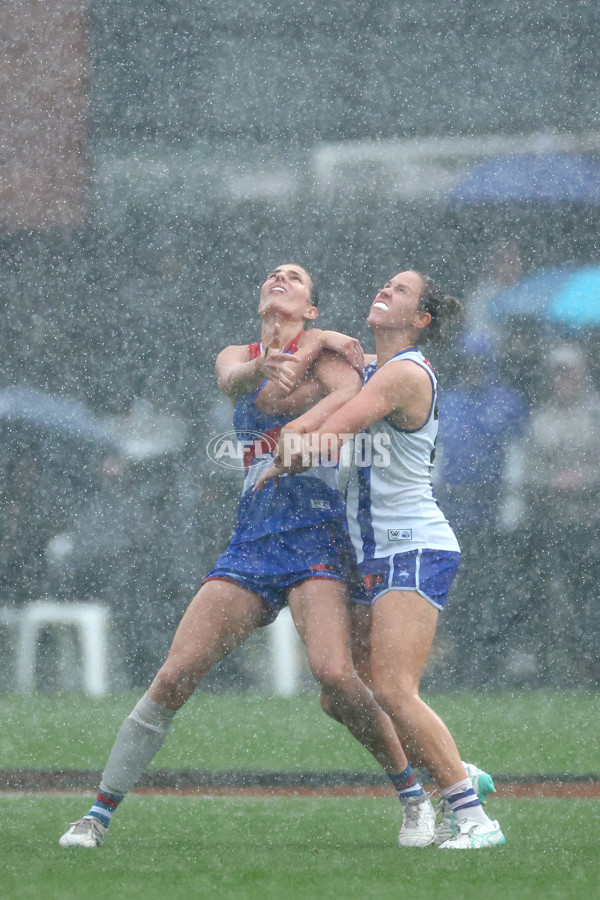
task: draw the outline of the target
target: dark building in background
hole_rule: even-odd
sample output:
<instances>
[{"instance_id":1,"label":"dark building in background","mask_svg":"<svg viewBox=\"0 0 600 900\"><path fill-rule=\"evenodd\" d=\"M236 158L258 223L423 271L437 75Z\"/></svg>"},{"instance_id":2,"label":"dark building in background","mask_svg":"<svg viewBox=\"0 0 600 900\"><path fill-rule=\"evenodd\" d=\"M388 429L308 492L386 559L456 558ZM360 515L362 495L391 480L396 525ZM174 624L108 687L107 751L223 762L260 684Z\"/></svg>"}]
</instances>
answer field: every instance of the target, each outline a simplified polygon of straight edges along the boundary
<instances>
[{"instance_id":1,"label":"dark building in background","mask_svg":"<svg viewBox=\"0 0 600 900\"><path fill-rule=\"evenodd\" d=\"M14 0L3 6L0 138L0 307L4 378L76 394L99 410L118 411L139 393L200 423L214 397L205 395L215 353L226 341L237 341L255 307L255 291L265 268L291 257L313 271L322 289L324 322L367 337L363 312L370 292L391 267L406 263L427 269L461 294L476 282L491 240L519 230L526 268L569 259L588 261L599 257L597 209L518 211L447 209L440 202L399 199L378 170L358 165L359 188L350 176L332 192L315 190L306 165L313 147L343 141L438 140L460 136L589 133L600 119L596 39L600 10L596 3L531 1L523 11L507 3L371 2L354 7L342 1L221 3L215 0L63 0L50 4ZM196 161L180 165L185 152Z\"/></svg>"},{"instance_id":2,"label":"dark building in background","mask_svg":"<svg viewBox=\"0 0 600 900\"><path fill-rule=\"evenodd\" d=\"M439 0L375 0L352 5L343 0L278 0L226 3L216 0L95 0L93 8L95 136L138 141L142 139L191 140L196 137L309 146L315 142L400 137L579 129L594 127L599 112L597 36L600 12L593 0L532 0L520 8L503 0L485 3L469 0L450 3Z\"/></svg>"}]
</instances>

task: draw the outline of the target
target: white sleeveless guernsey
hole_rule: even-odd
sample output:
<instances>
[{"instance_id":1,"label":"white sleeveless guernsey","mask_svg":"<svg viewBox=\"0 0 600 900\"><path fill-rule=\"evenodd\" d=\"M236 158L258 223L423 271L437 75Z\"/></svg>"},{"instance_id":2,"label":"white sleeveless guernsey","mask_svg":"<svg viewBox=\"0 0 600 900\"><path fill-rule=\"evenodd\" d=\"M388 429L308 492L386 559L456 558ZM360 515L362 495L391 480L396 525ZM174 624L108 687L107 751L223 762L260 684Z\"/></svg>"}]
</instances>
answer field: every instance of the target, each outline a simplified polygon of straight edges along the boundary
<instances>
[{"instance_id":1,"label":"white sleeveless guernsey","mask_svg":"<svg viewBox=\"0 0 600 900\"><path fill-rule=\"evenodd\" d=\"M349 531L360 564L367 559L386 557L416 549L433 549L460 552L456 537L433 495L431 479L438 427L437 382L431 366L419 350L409 349L400 352L384 365L401 360L409 360L423 368L429 375L432 385L432 403L425 425L413 431L403 430L384 419L372 425L367 431L356 436L348 483L346 500ZM368 446L385 448L382 453L364 454L364 460L370 460L370 464L362 464L357 448ZM375 361L365 369L365 384L378 371Z\"/></svg>"}]
</instances>

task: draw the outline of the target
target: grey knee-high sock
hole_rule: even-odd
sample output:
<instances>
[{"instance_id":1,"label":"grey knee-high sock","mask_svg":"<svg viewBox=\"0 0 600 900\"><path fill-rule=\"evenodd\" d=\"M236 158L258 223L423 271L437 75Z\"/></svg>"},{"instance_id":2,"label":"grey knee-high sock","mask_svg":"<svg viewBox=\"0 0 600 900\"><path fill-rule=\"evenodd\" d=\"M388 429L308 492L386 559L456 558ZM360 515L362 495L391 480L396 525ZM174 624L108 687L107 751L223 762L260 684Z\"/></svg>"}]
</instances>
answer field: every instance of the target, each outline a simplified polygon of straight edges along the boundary
<instances>
[{"instance_id":1,"label":"grey knee-high sock","mask_svg":"<svg viewBox=\"0 0 600 900\"><path fill-rule=\"evenodd\" d=\"M176 711L168 709L158 704L146 692L130 714L124 721L118 734L105 767L99 789L114 795L124 795L130 791L163 744Z\"/></svg>"}]
</instances>

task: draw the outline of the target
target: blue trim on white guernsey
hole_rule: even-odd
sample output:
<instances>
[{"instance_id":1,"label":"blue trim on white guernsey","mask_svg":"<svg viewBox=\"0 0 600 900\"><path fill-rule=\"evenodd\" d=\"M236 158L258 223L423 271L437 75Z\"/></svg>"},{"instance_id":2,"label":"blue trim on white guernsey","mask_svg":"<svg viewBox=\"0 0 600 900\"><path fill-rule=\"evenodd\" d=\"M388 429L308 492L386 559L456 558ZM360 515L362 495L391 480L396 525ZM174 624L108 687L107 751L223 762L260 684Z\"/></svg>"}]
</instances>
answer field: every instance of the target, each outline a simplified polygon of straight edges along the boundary
<instances>
[{"instance_id":1,"label":"blue trim on white guernsey","mask_svg":"<svg viewBox=\"0 0 600 900\"><path fill-rule=\"evenodd\" d=\"M374 424L367 430L372 442L376 433L385 435L390 456L389 466L378 467L373 463L359 467L355 458L352 463L346 496L349 531L359 562L369 559L392 556L409 550L425 548L459 552L459 547L453 532L434 498L431 483L432 460L437 432L437 384L435 376L422 353L413 347L399 353L387 362L409 360L424 369L430 378L432 386L432 397L427 419L421 427L410 431L400 428L386 418ZM365 368L364 384L378 371L375 362Z\"/></svg>"},{"instance_id":2,"label":"blue trim on white guernsey","mask_svg":"<svg viewBox=\"0 0 600 900\"><path fill-rule=\"evenodd\" d=\"M375 548L375 539L370 511L371 507L370 498L370 466L365 466L357 469L358 487L358 497L357 520L359 526L364 555L367 557L373 557Z\"/></svg>"}]
</instances>

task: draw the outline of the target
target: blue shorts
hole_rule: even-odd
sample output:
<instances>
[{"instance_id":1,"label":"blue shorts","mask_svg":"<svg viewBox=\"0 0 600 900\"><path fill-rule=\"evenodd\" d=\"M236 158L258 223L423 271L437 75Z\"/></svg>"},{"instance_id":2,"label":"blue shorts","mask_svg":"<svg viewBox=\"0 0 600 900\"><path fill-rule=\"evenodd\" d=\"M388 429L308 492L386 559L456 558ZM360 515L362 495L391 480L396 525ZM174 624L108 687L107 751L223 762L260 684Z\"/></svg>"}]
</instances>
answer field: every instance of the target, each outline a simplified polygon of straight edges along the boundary
<instances>
[{"instance_id":1,"label":"blue shorts","mask_svg":"<svg viewBox=\"0 0 600 900\"><path fill-rule=\"evenodd\" d=\"M307 579L324 578L345 581L349 572L356 571L355 557L346 529L345 523L340 520L333 520L320 524L270 535L250 542L231 544L204 578L203 583L213 580L227 580L248 589L261 597L267 610L266 624L274 620L281 609L287 605L287 592L290 587Z\"/></svg>"},{"instance_id":2,"label":"blue shorts","mask_svg":"<svg viewBox=\"0 0 600 900\"><path fill-rule=\"evenodd\" d=\"M415 590L435 607L441 610L445 607L451 586L458 569L461 553L441 550L418 549L397 554L390 557L368 559L359 564L365 590L363 594L352 592L351 602L372 606L377 598L391 590Z\"/></svg>"}]
</instances>

